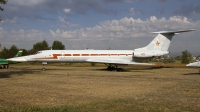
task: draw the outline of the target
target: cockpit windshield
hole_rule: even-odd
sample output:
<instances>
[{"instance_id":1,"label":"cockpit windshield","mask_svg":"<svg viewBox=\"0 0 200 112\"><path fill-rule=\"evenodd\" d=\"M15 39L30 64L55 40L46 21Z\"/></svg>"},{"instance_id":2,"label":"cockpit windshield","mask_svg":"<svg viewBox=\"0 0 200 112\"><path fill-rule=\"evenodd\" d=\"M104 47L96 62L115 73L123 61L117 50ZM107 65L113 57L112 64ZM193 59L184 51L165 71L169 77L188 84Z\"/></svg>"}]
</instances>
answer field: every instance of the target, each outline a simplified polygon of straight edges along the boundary
<instances>
[{"instance_id":1,"label":"cockpit windshield","mask_svg":"<svg viewBox=\"0 0 200 112\"><path fill-rule=\"evenodd\" d=\"M39 51L34 54L39 54L43 52Z\"/></svg>"},{"instance_id":2,"label":"cockpit windshield","mask_svg":"<svg viewBox=\"0 0 200 112\"><path fill-rule=\"evenodd\" d=\"M196 62L200 61L200 58L195 61Z\"/></svg>"}]
</instances>

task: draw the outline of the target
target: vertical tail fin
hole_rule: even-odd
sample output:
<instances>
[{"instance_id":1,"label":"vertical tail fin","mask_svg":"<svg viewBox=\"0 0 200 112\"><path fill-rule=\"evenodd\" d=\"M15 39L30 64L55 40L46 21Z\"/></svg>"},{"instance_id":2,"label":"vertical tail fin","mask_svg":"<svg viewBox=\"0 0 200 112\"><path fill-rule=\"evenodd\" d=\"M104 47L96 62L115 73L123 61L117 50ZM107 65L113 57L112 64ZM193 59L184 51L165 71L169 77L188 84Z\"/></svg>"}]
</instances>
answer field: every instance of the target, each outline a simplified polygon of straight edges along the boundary
<instances>
[{"instance_id":1,"label":"vertical tail fin","mask_svg":"<svg viewBox=\"0 0 200 112\"><path fill-rule=\"evenodd\" d=\"M15 57L19 57L23 55L22 54L23 50L19 50Z\"/></svg>"},{"instance_id":2,"label":"vertical tail fin","mask_svg":"<svg viewBox=\"0 0 200 112\"><path fill-rule=\"evenodd\" d=\"M168 51L169 45L170 47L170 43L172 39L172 37L176 34L177 34L185 32L196 31L193 29L189 30L175 31L167 31L153 32L154 33L159 34L145 47L144 47L136 49L135 50L150 51Z\"/></svg>"}]
</instances>

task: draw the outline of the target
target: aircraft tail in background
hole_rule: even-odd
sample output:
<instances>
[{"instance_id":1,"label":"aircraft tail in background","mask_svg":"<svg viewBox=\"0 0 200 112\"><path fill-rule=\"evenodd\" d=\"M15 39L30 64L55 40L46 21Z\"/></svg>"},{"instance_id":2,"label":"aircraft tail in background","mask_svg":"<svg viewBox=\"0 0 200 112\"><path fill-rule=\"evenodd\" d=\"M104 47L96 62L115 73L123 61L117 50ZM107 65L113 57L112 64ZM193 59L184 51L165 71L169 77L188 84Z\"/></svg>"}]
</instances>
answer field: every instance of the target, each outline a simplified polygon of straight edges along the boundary
<instances>
[{"instance_id":1,"label":"aircraft tail in background","mask_svg":"<svg viewBox=\"0 0 200 112\"><path fill-rule=\"evenodd\" d=\"M9 68L9 64L16 64L20 62L13 61L9 61L5 59L1 58L0 59L0 68L7 68L8 69ZM13 57L18 57L22 56L22 54L23 50L19 50L18 53Z\"/></svg>"},{"instance_id":2,"label":"aircraft tail in background","mask_svg":"<svg viewBox=\"0 0 200 112\"><path fill-rule=\"evenodd\" d=\"M23 55L22 54L23 50L19 50L15 57L19 57Z\"/></svg>"}]
</instances>

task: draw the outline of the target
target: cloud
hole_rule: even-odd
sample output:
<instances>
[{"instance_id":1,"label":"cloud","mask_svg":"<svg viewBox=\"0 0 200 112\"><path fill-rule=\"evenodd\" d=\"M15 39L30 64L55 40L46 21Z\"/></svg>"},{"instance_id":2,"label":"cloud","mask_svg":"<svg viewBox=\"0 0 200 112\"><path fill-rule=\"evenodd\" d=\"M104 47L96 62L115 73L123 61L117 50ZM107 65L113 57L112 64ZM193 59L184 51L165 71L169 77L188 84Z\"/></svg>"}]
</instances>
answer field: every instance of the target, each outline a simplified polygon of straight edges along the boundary
<instances>
[{"instance_id":1,"label":"cloud","mask_svg":"<svg viewBox=\"0 0 200 112\"><path fill-rule=\"evenodd\" d=\"M58 29L54 31L50 30L52 37L67 40L65 41L70 47L74 44L77 44L75 48L73 49L79 49L85 46L96 49L97 48L101 49L105 49L105 46L110 47L108 46L112 46L112 48L119 49L128 49L141 47L146 45L150 42L152 38L147 38L149 37L153 37L156 35L148 33L150 32L167 30L172 31L177 30L194 29L198 29L199 25L200 25L200 21L196 22L191 21L185 17L178 16L174 16L167 19L168 18L161 17L163 18L158 18L154 16L152 16L148 19L144 20L132 18L133 17L129 18L126 17L119 20L109 20L101 22L97 25L93 27L83 28L82 28L78 30L64 30ZM179 34L182 38L177 40L177 42L175 38L173 49L171 51L173 52L178 51L182 51L186 49L194 51L194 47L197 50L198 46L193 47L191 46L185 46L188 45L198 45L198 41L197 43L188 41L191 39L195 39L200 41L200 39L198 39L199 32L193 32L191 33L186 33L183 35ZM187 37L190 35L190 38ZM72 44L72 42L76 42L74 43Z\"/></svg>"},{"instance_id":2,"label":"cloud","mask_svg":"<svg viewBox=\"0 0 200 112\"><path fill-rule=\"evenodd\" d=\"M148 32L151 32L161 30L171 30L190 29L192 28L197 30L200 24L200 21L194 22L189 20L188 18L179 16L173 16L167 19L168 18L163 17L159 19L155 16L151 16L150 18L145 20L137 19L131 17L129 18L125 17L119 20L108 20L100 22L99 24L93 27L82 28L75 30L65 30L61 29L53 30L49 30L50 34L48 32L44 32L39 30L22 30L24 29L18 30L12 30L11 32L7 31L2 28L1 27L0 33L2 34L1 38L8 37L6 38L11 38L19 40L22 39L37 39L47 37L47 36L57 38L74 38L84 39L88 38L93 39L101 39L99 38L109 39L114 38L112 39L122 38L120 39L129 38L136 38L145 37L149 35ZM73 24L69 23L69 22L66 17L59 17L59 21L63 23L64 24L73 26Z\"/></svg>"},{"instance_id":3,"label":"cloud","mask_svg":"<svg viewBox=\"0 0 200 112\"><path fill-rule=\"evenodd\" d=\"M164 3L169 0L156 0L163 3Z\"/></svg>"},{"instance_id":4,"label":"cloud","mask_svg":"<svg viewBox=\"0 0 200 112\"><path fill-rule=\"evenodd\" d=\"M192 4L184 5L182 7L175 9L173 13L175 14L173 15L176 15L190 17L194 16L194 17L198 16L196 17L200 17L200 4L199 3L195 4L197 3L193 4L195 3L190 3Z\"/></svg>"},{"instance_id":5,"label":"cloud","mask_svg":"<svg viewBox=\"0 0 200 112\"><path fill-rule=\"evenodd\" d=\"M68 17L63 16L65 17L58 16L60 17L58 17L59 21L63 24L59 25L63 28L67 28L72 27L70 28L75 27L80 27L80 25L76 24L71 24L67 18Z\"/></svg>"},{"instance_id":6,"label":"cloud","mask_svg":"<svg viewBox=\"0 0 200 112\"><path fill-rule=\"evenodd\" d=\"M194 29L198 29L200 25L200 21L194 22L185 17L177 16L173 16L169 18L161 17L163 18L157 18L156 16L152 16L145 20L138 19L140 18L125 17L118 20L109 20L103 21L93 27L80 28L75 30L65 30L60 28L55 30L51 30L47 31L48 32L33 29L31 30L26 30L24 29L8 31L2 28L0 28L1 41L3 41L3 46L10 46L14 44L20 48L32 49L32 45L45 39L51 45L55 39L63 42L67 49L83 49L87 48L98 49L107 49L110 45L111 49L132 49L145 46L152 40L155 35L148 32L167 30L175 30ZM195 51L195 49L199 49L199 43L200 39L198 37L200 34L200 32L198 31L190 33L180 34L181 38L177 38L173 39L173 43L170 48L170 52L182 51L187 49L188 50ZM60 21L67 24L67 18L59 17ZM189 41L194 40L196 41Z\"/></svg>"},{"instance_id":7,"label":"cloud","mask_svg":"<svg viewBox=\"0 0 200 112\"><path fill-rule=\"evenodd\" d=\"M103 2L107 4L108 3L119 3L132 2L134 0L102 0Z\"/></svg>"},{"instance_id":8,"label":"cloud","mask_svg":"<svg viewBox=\"0 0 200 112\"><path fill-rule=\"evenodd\" d=\"M135 10L136 9L132 8L130 10L130 15L134 15L135 14Z\"/></svg>"},{"instance_id":9,"label":"cloud","mask_svg":"<svg viewBox=\"0 0 200 112\"><path fill-rule=\"evenodd\" d=\"M130 18L128 18L126 17L119 20L110 20L104 21L93 27L84 28L84 29L70 31L66 31L58 29L55 31L50 31L53 36L55 36L65 38L95 38L93 39L106 38L108 39L113 38L135 38L147 36L149 35L147 32L155 31L160 30L176 30L185 29L198 28L198 26L197 24L190 21L185 17L175 16L171 17L168 19L164 18L164 17L159 19L154 16L151 16L149 19L145 20Z\"/></svg>"},{"instance_id":10,"label":"cloud","mask_svg":"<svg viewBox=\"0 0 200 112\"><path fill-rule=\"evenodd\" d=\"M63 11L66 13L70 13L71 9L64 9Z\"/></svg>"},{"instance_id":11,"label":"cloud","mask_svg":"<svg viewBox=\"0 0 200 112\"><path fill-rule=\"evenodd\" d=\"M137 8L139 7L129 7L130 3L134 4L132 5L137 5L136 1L141 2L149 2L146 0L85 0L87 1L79 0L59 0L59 2L54 0L9 0L8 2L4 7L5 10L2 12L1 16L3 20L7 20L11 21L15 18L26 18L34 20L43 20L41 21L53 20L62 14L69 14L66 16L78 16L85 15L93 13L101 14L118 15L125 13L125 11L129 11L130 14L133 15L140 12L140 13L143 17L144 14L149 15L147 14L151 13L151 15L163 15L164 13L168 13L166 8L162 7L161 9L159 8L156 10L160 12L158 13L154 13L157 11L150 12L146 10L147 9L143 7ZM195 16L199 17L200 11L200 4L195 4L190 3L190 4L180 7L173 11L175 12L169 12L175 15L176 15L188 17ZM157 3L157 2L161 3L172 2L171 0L156 0L153 2ZM177 0L173 3L178 3L176 2L179 1L180 2L184 0ZM126 10L125 5L128 6Z\"/></svg>"},{"instance_id":12,"label":"cloud","mask_svg":"<svg viewBox=\"0 0 200 112\"><path fill-rule=\"evenodd\" d=\"M42 16L44 13L49 14L58 14L61 12L67 13L72 12L76 14L86 14L89 12L91 12L109 14L113 13L114 14L116 13L114 9L111 9L103 7L102 3L106 4L105 3L105 1L103 2L100 1L102 0L85 0L87 1L79 0L59 0L59 2L54 0L17 0L19 1L13 0L9 0L9 1L4 7L5 10L4 11L2 14L3 19L12 19L16 17L21 18L26 17L24 18L38 17L42 17Z\"/></svg>"},{"instance_id":13,"label":"cloud","mask_svg":"<svg viewBox=\"0 0 200 112\"><path fill-rule=\"evenodd\" d=\"M12 23L10 24L16 23L16 22L18 18L16 17L15 16L12 20L8 19L2 20L1 22L2 24L7 23Z\"/></svg>"},{"instance_id":14,"label":"cloud","mask_svg":"<svg viewBox=\"0 0 200 112\"><path fill-rule=\"evenodd\" d=\"M50 36L48 32L45 32L33 29L31 30L26 30L22 29L9 31L4 30L6 29L0 28L0 36L1 34L0 38L2 45L8 48L9 48L8 46L16 45L17 46L24 49L28 49L27 50L31 48L33 44L35 44L37 42L41 41L45 39L47 40L51 40L51 34Z\"/></svg>"}]
</instances>

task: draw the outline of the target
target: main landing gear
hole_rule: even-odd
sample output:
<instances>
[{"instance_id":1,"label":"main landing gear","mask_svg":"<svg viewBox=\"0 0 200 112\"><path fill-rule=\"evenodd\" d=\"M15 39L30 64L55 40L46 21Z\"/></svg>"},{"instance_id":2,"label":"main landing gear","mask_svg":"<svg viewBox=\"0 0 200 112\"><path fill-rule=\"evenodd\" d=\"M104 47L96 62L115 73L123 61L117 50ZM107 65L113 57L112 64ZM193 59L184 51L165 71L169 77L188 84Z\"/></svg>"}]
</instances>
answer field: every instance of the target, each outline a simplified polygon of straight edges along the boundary
<instances>
[{"instance_id":1,"label":"main landing gear","mask_svg":"<svg viewBox=\"0 0 200 112\"><path fill-rule=\"evenodd\" d=\"M0 68L4 69L4 68L8 69L9 68L9 64L0 64Z\"/></svg>"},{"instance_id":2,"label":"main landing gear","mask_svg":"<svg viewBox=\"0 0 200 112\"><path fill-rule=\"evenodd\" d=\"M114 71L123 71L123 69L122 68L118 68L118 65L104 64L108 66L107 69L107 70Z\"/></svg>"}]
</instances>

